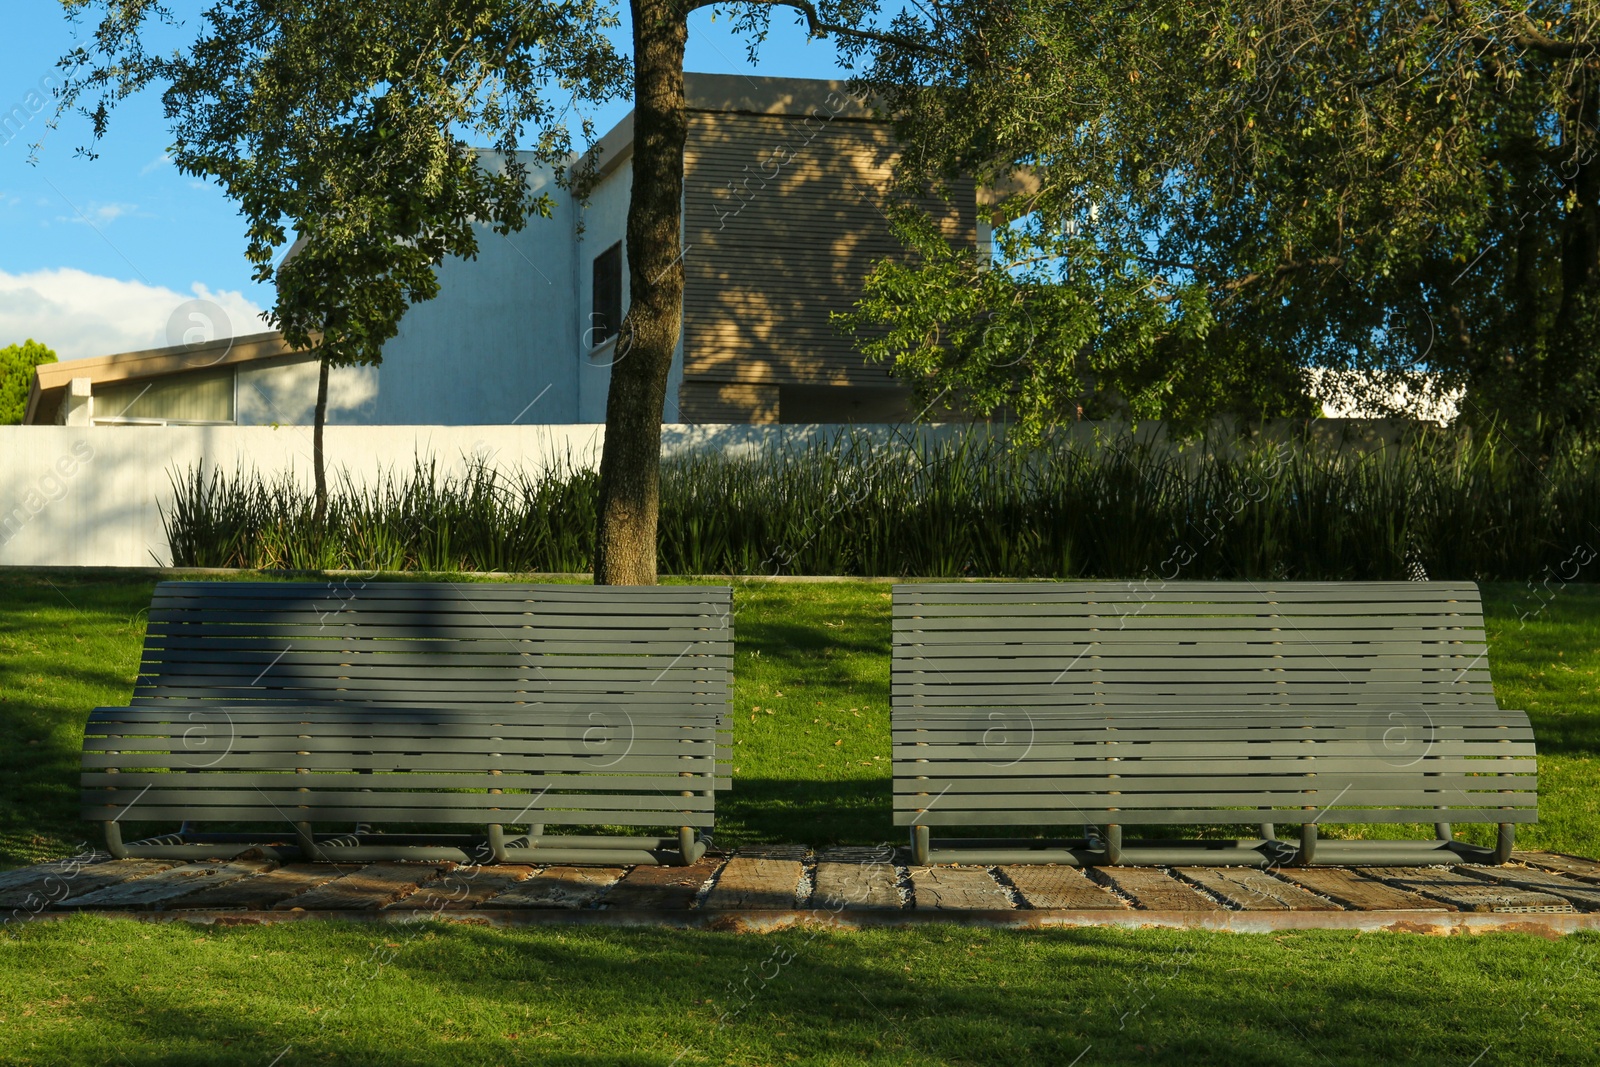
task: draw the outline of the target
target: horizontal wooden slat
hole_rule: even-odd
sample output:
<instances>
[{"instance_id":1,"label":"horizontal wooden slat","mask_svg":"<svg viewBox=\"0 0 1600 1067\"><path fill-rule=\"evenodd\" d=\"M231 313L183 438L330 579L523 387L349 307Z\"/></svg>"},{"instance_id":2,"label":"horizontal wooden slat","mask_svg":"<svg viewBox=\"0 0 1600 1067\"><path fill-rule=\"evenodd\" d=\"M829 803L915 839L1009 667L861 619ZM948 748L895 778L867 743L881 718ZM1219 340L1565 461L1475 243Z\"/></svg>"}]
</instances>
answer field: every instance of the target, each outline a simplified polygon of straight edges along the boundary
<instances>
[{"instance_id":1,"label":"horizontal wooden slat","mask_svg":"<svg viewBox=\"0 0 1600 1067\"><path fill-rule=\"evenodd\" d=\"M920 799L913 794L896 794L896 804L902 807L936 807L945 810L977 811L988 809L1010 809L1023 806L1039 810L1078 810L1087 802L1122 810L1168 809L1187 806L1214 808L1312 807L1343 810L1383 806L1407 806L1432 808L1493 807L1527 807L1536 804L1535 794L1518 791L1481 794L1459 790L1432 793L1424 790L1366 788L1358 791L1344 787L1298 791L1257 791L1249 788L1227 791L1223 782L1217 788L1161 792L1123 791L1115 794L1035 793L1024 798L1008 794L930 794ZM941 797L936 806L932 801L933 795Z\"/></svg>"},{"instance_id":2,"label":"horizontal wooden slat","mask_svg":"<svg viewBox=\"0 0 1600 1067\"><path fill-rule=\"evenodd\" d=\"M1128 742L1114 750L1109 744L1096 745L1094 755L1138 757L1191 757L1202 753L1214 757L1281 756L1287 758L1301 758L1315 754L1328 756L1351 755L1382 756L1372 739L1339 739L1323 738L1309 744L1289 741L1152 741ZM1534 756L1533 741L1491 742L1493 749L1480 742L1467 740L1443 740L1428 745L1428 753L1437 755ZM937 760L982 758L970 744L930 744L896 748L896 758ZM1027 754L1032 758L1046 759L1085 758L1091 754L1085 742L1067 743L1035 743Z\"/></svg>"},{"instance_id":3,"label":"horizontal wooden slat","mask_svg":"<svg viewBox=\"0 0 1600 1067\"><path fill-rule=\"evenodd\" d=\"M1237 633L1216 634L1204 641L1159 639L1101 643L1088 640L1057 650L1018 645L1000 656L967 656L959 646L916 646L905 648L895 670L916 670L918 661L928 664L923 670L981 669L998 658L1010 666L1025 668L1034 663L1042 670L1063 651L1070 651L1072 661L1139 661L1177 656L1198 661L1267 655L1287 660L1329 658L1433 659L1437 657L1462 657L1468 659L1487 654L1487 645L1480 640L1450 640L1428 641L1396 639L1391 641L1310 639L1302 635L1281 641L1277 635L1253 635L1256 640L1241 641Z\"/></svg>"},{"instance_id":4,"label":"horizontal wooden slat","mask_svg":"<svg viewBox=\"0 0 1600 1067\"><path fill-rule=\"evenodd\" d=\"M372 822L371 810L358 804L341 807L325 805L312 809L295 809L287 815L266 806L257 809L184 804L160 806L140 805L131 817L140 821L167 822L178 820L220 823L253 823L276 824L281 834L287 823L302 821L347 827L354 822ZM598 823L623 826L672 827L680 826L713 827L714 813L666 808L656 811L599 810L574 807L570 809L543 809L527 813L546 825L586 825ZM419 807L411 809L387 809L382 815L386 822L420 824L471 824L481 826L493 821L511 822L516 812L504 813ZM79 810L85 820L103 822L115 817L118 809L102 809L86 806Z\"/></svg>"},{"instance_id":5,"label":"horizontal wooden slat","mask_svg":"<svg viewBox=\"0 0 1600 1067\"><path fill-rule=\"evenodd\" d=\"M1086 802L1075 808L1020 807L1012 810L959 811L935 806L925 812L897 805L893 821L895 826L1034 826L1098 824L1153 825L1250 825L1265 821L1288 826L1310 822L1322 823L1429 824L1436 822L1535 823L1538 815L1535 807L1484 808L1466 807L1400 809L1358 808L1305 809L1276 807L1230 809L1195 807L1148 810L1122 810Z\"/></svg>"},{"instance_id":6,"label":"horizontal wooden slat","mask_svg":"<svg viewBox=\"0 0 1600 1067\"><path fill-rule=\"evenodd\" d=\"M289 766L315 771L364 771L447 772L495 770L512 773L631 774L688 773L703 777L720 772L731 757L720 747L714 755L706 753L690 759L635 754L582 756L529 756L514 754L491 755L480 753L445 755L430 753L315 753L287 758L281 753L230 753L222 762L197 752L185 763L185 753L121 754L85 753L81 766L88 773L112 771L131 773L160 770L175 773L221 769L230 771L283 770Z\"/></svg>"},{"instance_id":7,"label":"horizontal wooden slat","mask_svg":"<svg viewBox=\"0 0 1600 1067\"><path fill-rule=\"evenodd\" d=\"M670 773L611 775L600 773L549 775L521 773L493 774L485 772L463 771L451 773L358 774L353 772L296 774L292 771L265 773L205 770L176 773L140 772L84 773L81 784L87 789L114 789L123 795L145 788L195 790L370 789L442 789L561 790L579 789L607 791L683 788L675 766Z\"/></svg>"},{"instance_id":8,"label":"horizontal wooden slat","mask_svg":"<svg viewBox=\"0 0 1600 1067\"><path fill-rule=\"evenodd\" d=\"M289 677L265 677L252 684L249 680L187 676L180 673L163 676L161 684L148 686L144 695L144 707L165 697L190 698L217 693L237 693L241 705L271 697L281 703L294 698L316 703L318 693L332 693L331 700L357 701L361 697L392 704L407 693L416 693L418 705L436 708L444 697L446 703L479 702L513 706L530 702L552 707L585 694L611 694L620 703L644 705L664 702L693 705L726 704L728 688L719 681L666 677L634 684L627 679L605 679L599 672L587 679L505 679L498 682L448 679L435 685L409 678Z\"/></svg>"},{"instance_id":9,"label":"horizontal wooden slat","mask_svg":"<svg viewBox=\"0 0 1600 1067\"><path fill-rule=\"evenodd\" d=\"M1255 602L1293 599L1319 602L1383 599L1437 599L1478 602L1481 596L1475 583L1442 581L1408 582L1387 580L1367 581L1263 581L1163 580L1151 579L1130 581L994 582L922 582L897 585L894 592L897 601L909 605L936 603L998 603L1020 600L1123 598L1138 602L1170 598Z\"/></svg>"},{"instance_id":10,"label":"horizontal wooden slat","mask_svg":"<svg viewBox=\"0 0 1600 1067\"><path fill-rule=\"evenodd\" d=\"M570 602L583 605L598 604L608 601L652 603L699 602L731 604L731 588L724 586L661 585L657 586L618 586L534 583L474 582L355 582L338 580L325 582L286 581L282 582L170 581L158 583L152 601L156 605L185 600L224 600L248 603L252 601L320 597L337 601L393 599L423 601L441 600Z\"/></svg>"},{"instance_id":11,"label":"horizontal wooden slat","mask_svg":"<svg viewBox=\"0 0 1600 1067\"><path fill-rule=\"evenodd\" d=\"M309 806L364 806L379 816L394 808L442 811L450 809L536 811L547 808L596 810L663 810L663 805L674 810L711 810L711 796L659 793L636 787L628 793L559 793L552 790L523 794L499 794L456 792L430 792L424 795L398 787L392 791L316 789L302 791L290 789L261 789L228 790L199 787L120 789L84 794L86 803L92 798L98 805L127 806L136 812L146 803L153 806L192 803L199 807L240 803L246 806L272 805L288 810Z\"/></svg>"},{"instance_id":12,"label":"horizontal wooden slat","mask_svg":"<svg viewBox=\"0 0 1600 1067\"><path fill-rule=\"evenodd\" d=\"M394 648L378 647L355 663L345 650L295 649L296 663L303 668L340 667L368 670L417 671L456 670L491 677L567 671L618 671L622 677L665 670L650 656L597 653L565 655L531 651L511 660L502 649L476 652L460 650L464 645L450 648L398 642ZM242 672L252 666L258 671L277 662L282 650L244 643L233 649L208 642L195 642L193 648L164 651L159 663L197 670L212 668ZM732 656L706 653L698 647L670 670L674 672L721 676L732 666Z\"/></svg>"},{"instance_id":13,"label":"horizontal wooden slat","mask_svg":"<svg viewBox=\"0 0 1600 1067\"><path fill-rule=\"evenodd\" d=\"M1117 792L1129 794L1183 790L1257 790L1263 792L1312 791L1323 794L1371 788L1392 790L1405 787L1417 791L1528 789L1537 784L1534 770L1525 766L1523 773L1498 771L1491 775L1450 774L1431 770L1426 778L1402 767L1385 770L1369 766L1342 772L1319 770L1313 775L1292 773L1289 767L1257 763L1260 773L1182 773L1158 766L1123 775L1124 763L1112 764L1113 773L1040 776L1023 775L913 778L906 776L895 778L893 788L896 793L992 794L1035 793L1043 795Z\"/></svg>"}]
</instances>

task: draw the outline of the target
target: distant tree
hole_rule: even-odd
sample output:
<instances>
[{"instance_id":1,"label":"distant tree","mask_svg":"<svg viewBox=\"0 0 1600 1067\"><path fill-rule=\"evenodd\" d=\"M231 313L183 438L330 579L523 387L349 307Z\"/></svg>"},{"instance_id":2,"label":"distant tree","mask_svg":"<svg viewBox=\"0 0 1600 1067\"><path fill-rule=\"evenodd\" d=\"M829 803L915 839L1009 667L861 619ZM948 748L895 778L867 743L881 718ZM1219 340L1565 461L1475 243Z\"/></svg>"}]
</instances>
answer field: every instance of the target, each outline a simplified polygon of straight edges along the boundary
<instances>
[{"instance_id":1,"label":"distant tree","mask_svg":"<svg viewBox=\"0 0 1600 1067\"><path fill-rule=\"evenodd\" d=\"M34 368L42 364L58 362L56 353L48 347L29 338L20 345L12 344L0 350L0 425L20 425L24 419Z\"/></svg>"},{"instance_id":2,"label":"distant tree","mask_svg":"<svg viewBox=\"0 0 1600 1067\"><path fill-rule=\"evenodd\" d=\"M898 123L908 182L975 173L994 193L994 256L962 254L910 219L904 231L919 260L879 267L852 322L882 329L866 346L932 394L959 396L983 410L1011 410L1031 432L1083 411L1198 420L1221 410L1291 413L1305 406L1303 373L1313 365L1360 373L1338 377L1370 406L1382 406L1399 382L1425 383L1433 395L1464 387L1469 420L1515 427L1532 441L1600 427L1600 4L1477 0L1221 0L1124 4L1101 0L1010 0L907 6L893 28L933 45L926 51L879 48L865 80Z\"/></svg>"}]
</instances>

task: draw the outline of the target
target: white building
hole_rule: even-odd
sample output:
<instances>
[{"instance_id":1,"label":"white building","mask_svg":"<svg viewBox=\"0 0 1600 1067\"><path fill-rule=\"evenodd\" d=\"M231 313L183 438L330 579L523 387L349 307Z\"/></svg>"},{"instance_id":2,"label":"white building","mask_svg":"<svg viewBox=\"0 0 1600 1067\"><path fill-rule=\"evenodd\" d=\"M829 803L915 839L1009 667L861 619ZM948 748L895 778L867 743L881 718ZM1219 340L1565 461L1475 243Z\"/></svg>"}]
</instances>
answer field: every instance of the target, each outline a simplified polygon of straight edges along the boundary
<instances>
[{"instance_id":1,"label":"white building","mask_svg":"<svg viewBox=\"0 0 1600 1067\"><path fill-rule=\"evenodd\" d=\"M890 421L907 416L909 393L882 365L868 365L829 317L851 305L874 261L902 252L884 216L895 149L889 130L839 82L689 74L684 214L684 332L670 373L666 423ZM335 368L330 377L329 424L434 425L603 422L616 325L628 303L624 236L631 181L632 115L599 141L600 178L586 205L575 204L546 170L530 178L533 193L551 192L555 213L508 237L481 230L478 259L443 263L439 296L408 311L379 368ZM25 421L36 424L302 424L312 421L317 369L310 356L289 352L275 333L72 361L39 367ZM956 203L937 205L952 236L976 241L976 207L970 186Z\"/></svg>"}]
</instances>

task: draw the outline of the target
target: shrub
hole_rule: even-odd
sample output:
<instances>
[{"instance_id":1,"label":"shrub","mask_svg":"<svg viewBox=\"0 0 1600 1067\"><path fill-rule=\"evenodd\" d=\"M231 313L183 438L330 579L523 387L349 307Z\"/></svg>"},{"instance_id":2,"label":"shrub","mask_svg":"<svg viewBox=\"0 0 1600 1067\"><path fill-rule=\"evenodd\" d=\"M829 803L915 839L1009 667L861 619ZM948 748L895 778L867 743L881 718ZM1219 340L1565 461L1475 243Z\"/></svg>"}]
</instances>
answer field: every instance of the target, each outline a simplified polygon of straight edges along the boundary
<instances>
[{"instance_id":1,"label":"shrub","mask_svg":"<svg viewBox=\"0 0 1600 1067\"><path fill-rule=\"evenodd\" d=\"M672 457L662 463L659 565L663 574L906 575L940 577L1403 579L1407 577L1521 579L1589 563L1600 528L1600 489L1593 452L1575 448L1536 468L1502 445L1439 431L1378 453L1307 444L1175 448L1120 438L1104 443L1062 440L1018 450L989 435L889 443L859 432L742 459L708 451ZM313 528L311 493L288 478L268 479L249 471L192 470L174 478L175 502L163 517L176 565L262 568L581 572L590 570L598 477L570 460L507 475L476 461L461 476L443 477L430 462L366 488L338 479L324 529Z\"/></svg>"}]
</instances>

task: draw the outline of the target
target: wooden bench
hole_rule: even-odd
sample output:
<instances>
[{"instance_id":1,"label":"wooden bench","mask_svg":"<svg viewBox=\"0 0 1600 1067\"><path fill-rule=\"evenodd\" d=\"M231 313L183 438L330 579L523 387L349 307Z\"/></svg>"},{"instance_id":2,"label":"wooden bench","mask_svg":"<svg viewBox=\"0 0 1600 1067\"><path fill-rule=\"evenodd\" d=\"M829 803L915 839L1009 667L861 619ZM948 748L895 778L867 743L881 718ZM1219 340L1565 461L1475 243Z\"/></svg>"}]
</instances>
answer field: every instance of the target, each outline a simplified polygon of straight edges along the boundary
<instances>
[{"instance_id":1,"label":"wooden bench","mask_svg":"<svg viewBox=\"0 0 1600 1067\"><path fill-rule=\"evenodd\" d=\"M1531 728L1524 712L1499 709L1492 690L1478 589L1472 583L1129 582L902 584L895 587L892 692L895 824L909 827L916 863L1206 864L1506 862L1516 823L1536 821L1536 759ZM1318 840L1317 827L1329 823L1434 824L1434 840ZM1257 826L1261 836L1238 840L1122 840L1123 826ZM1083 837L931 840L931 827L1048 831L1063 826L1084 826ZM1455 841L1451 823L1496 823L1499 841L1493 850ZM1277 839L1280 825L1300 826L1298 844Z\"/></svg>"},{"instance_id":2,"label":"wooden bench","mask_svg":"<svg viewBox=\"0 0 1600 1067\"><path fill-rule=\"evenodd\" d=\"M102 823L113 856L189 858L235 855L255 847L267 855L334 861L399 859L626 864L695 861L705 850L695 831L712 827L715 790L726 787L732 648L730 588L351 582L166 582L158 586L151 608L139 677L129 708L96 708L86 727L81 781L83 817ZM669 828L668 836L584 836L544 833L549 825ZM124 845L122 823L182 821L180 832Z\"/></svg>"}]
</instances>

